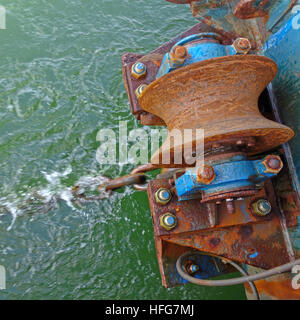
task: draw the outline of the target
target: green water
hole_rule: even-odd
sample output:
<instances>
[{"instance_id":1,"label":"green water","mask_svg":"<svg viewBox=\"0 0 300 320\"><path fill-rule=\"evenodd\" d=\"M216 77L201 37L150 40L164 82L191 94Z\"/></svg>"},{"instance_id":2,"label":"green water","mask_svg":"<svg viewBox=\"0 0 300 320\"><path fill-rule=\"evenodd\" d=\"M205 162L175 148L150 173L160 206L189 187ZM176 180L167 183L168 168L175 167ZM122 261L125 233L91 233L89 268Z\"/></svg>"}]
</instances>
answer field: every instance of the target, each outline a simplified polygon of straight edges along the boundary
<instances>
[{"instance_id":1,"label":"green water","mask_svg":"<svg viewBox=\"0 0 300 320\"><path fill-rule=\"evenodd\" d=\"M115 193L109 200L86 204L84 208L73 208L65 201L60 201L56 208L47 213L28 207L24 212L24 200L36 190L43 190L51 194L61 193L82 177L103 174L113 177L127 173L134 167L130 164L121 166L99 166L95 156L97 147L96 134L102 127L117 128L119 120L128 120L129 129L140 126L131 115L122 79L120 59L123 52L127 51L144 53L149 52L195 23L187 7L176 5L160 0L4 0L0 3L7 8L7 30L0 30L0 174L1 178L0 201L0 265L5 266L7 274L7 289L0 292L0 299L245 299L243 286L224 288L206 288L190 285L169 289L162 287L154 246L152 222L146 194L127 188Z\"/></svg>"}]
</instances>

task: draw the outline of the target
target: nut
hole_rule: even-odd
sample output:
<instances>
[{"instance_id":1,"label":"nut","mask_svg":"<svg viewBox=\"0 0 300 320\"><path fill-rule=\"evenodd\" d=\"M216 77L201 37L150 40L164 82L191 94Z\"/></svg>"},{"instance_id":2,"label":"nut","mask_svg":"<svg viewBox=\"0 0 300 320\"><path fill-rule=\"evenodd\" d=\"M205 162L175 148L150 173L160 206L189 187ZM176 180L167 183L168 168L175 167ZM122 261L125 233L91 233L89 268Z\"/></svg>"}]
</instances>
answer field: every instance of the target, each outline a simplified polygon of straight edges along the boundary
<instances>
[{"instance_id":1,"label":"nut","mask_svg":"<svg viewBox=\"0 0 300 320\"><path fill-rule=\"evenodd\" d=\"M193 275L194 274L200 270L200 268L197 264L193 263L191 263L186 266L186 270L189 274Z\"/></svg>"},{"instance_id":2,"label":"nut","mask_svg":"<svg viewBox=\"0 0 300 320\"><path fill-rule=\"evenodd\" d=\"M238 38L233 42L233 46L237 53L243 54L247 54L250 50L251 49L251 45L250 41L246 38Z\"/></svg>"},{"instance_id":3,"label":"nut","mask_svg":"<svg viewBox=\"0 0 300 320\"><path fill-rule=\"evenodd\" d=\"M275 155L268 155L267 158L266 156L262 162L265 167L265 173L273 173L277 174L283 168L283 164L281 159L279 156Z\"/></svg>"},{"instance_id":4,"label":"nut","mask_svg":"<svg viewBox=\"0 0 300 320\"><path fill-rule=\"evenodd\" d=\"M146 89L147 85L146 84L142 84L135 90L135 94L138 99L142 94L145 89Z\"/></svg>"},{"instance_id":5,"label":"nut","mask_svg":"<svg viewBox=\"0 0 300 320\"><path fill-rule=\"evenodd\" d=\"M177 65L183 64L187 58L188 57L188 53L187 49L183 46L176 46L171 50L169 54L169 58L172 64Z\"/></svg>"},{"instance_id":6,"label":"nut","mask_svg":"<svg viewBox=\"0 0 300 320\"><path fill-rule=\"evenodd\" d=\"M161 188L156 191L155 196L156 202L163 205L167 204L171 199L172 197L171 193L168 189L164 188Z\"/></svg>"},{"instance_id":7,"label":"nut","mask_svg":"<svg viewBox=\"0 0 300 320\"><path fill-rule=\"evenodd\" d=\"M197 178L196 178L198 183L209 184L215 179L215 174L214 170L212 166L204 165L203 167L199 167L197 171Z\"/></svg>"},{"instance_id":8,"label":"nut","mask_svg":"<svg viewBox=\"0 0 300 320\"><path fill-rule=\"evenodd\" d=\"M131 74L135 79L138 79L146 75L147 69L146 70L146 65L140 62L138 62L132 65Z\"/></svg>"},{"instance_id":9,"label":"nut","mask_svg":"<svg viewBox=\"0 0 300 320\"><path fill-rule=\"evenodd\" d=\"M177 218L171 213L164 213L160 218L160 226L169 231L170 230L176 227L177 223Z\"/></svg>"},{"instance_id":10,"label":"nut","mask_svg":"<svg viewBox=\"0 0 300 320\"><path fill-rule=\"evenodd\" d=\"M272 208L270 203L268 200L264 199L260 199L254 202L253 202L251 206L254 213L260 216L264 216L268 215L271 211Z\"/></svg>"}]
</instances>

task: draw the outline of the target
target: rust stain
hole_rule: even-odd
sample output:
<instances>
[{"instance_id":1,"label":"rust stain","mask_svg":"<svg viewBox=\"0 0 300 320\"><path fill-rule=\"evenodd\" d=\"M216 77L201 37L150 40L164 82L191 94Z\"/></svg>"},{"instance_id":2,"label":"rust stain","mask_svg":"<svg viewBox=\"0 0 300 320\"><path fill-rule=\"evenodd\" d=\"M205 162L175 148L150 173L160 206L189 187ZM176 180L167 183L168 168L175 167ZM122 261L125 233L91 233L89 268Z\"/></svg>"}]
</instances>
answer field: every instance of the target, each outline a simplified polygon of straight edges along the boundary
<instances>
[{"instance_id":1,"label":"rust stain","mask_svg":"<svg viewBox=\"0 0 300 320\"><path fill-rule=\"evenodd\" d=\"M215 58L195 63L168 74L154 81L144 90L143 95L138 99L142 109L163 119L167 126L169 133L174 129L181 131L183 137L184 129L196 130L200 128L204 129L204 145L224 139L229 139L234 136L245 137L256 137L256 144L248 150L249 155L269 150L289 140L294 134L291 129L281 124L269 120L262 116L258 109L258 97L270 81L275 77L277 70L276 64L271 60L262 56L248 55L243 56L239 55ZM174 165L174 159L182 158L182 163L177 166L187 166L182 155L182 141L171 142L171 134L163 146L153 155L151 162L159 164L164 167L170 167ZM195 133L192 139L184 143L195 146L202 143L203 139L197 139ZM171 154L171 164L162 163L162 159L168 159Z\"/></svg>"},{"instance_id":2,"label":"rust stain","mask_svg":"<svg viewBox=\"0 0 300 320\"><path fill-rule=\"evenodd\" d=\"M253 227L250 225L245 225L240 227L239 232L238 232L241 237L242 240L246 240L247 239L252 235L253 231Z\"/></svg>"},{"instance_id":3,"label":"rust stain","mask_svg":"<svg viewBox=\"0 0 300 320\"><path fill-rule=\"evenodd\" d=\"M233 11L233 15L238 18L241 19L248 19L253 18L262 17L268 14L268 12L263 8L269 1L270 0L265 0L260 2L258 6L256 5L257 1L258 0L241 0L236 6Z\"/></svg>"},{"instance_id":4,"label":"rust stain","mask_svg":"<svg viewBox=\"0 0 300 320\"><path fill-rule=\"evenodd\" d=\"M268 296L271 299L289 300L294 299L300 299L300 290L294 290L292 287L291 283L291 279L289 279L281 280L283 279L276 281L260 280L254 282L260 295ZM251 294L251 289L249 285L245 283L245 287L248 293Z\"/></svg>"},{"instance_id":5,"label":"rust stain","mask_svg":"<svg viewBox=\"0 0 300 320\"><path fill-rule=\"evenodd\" d=\"M209 244L210 243L212 247L214 247L218 246L221 240L219 239L221 238L212 238L209 240Z\"/></svg>"}]
</instances>

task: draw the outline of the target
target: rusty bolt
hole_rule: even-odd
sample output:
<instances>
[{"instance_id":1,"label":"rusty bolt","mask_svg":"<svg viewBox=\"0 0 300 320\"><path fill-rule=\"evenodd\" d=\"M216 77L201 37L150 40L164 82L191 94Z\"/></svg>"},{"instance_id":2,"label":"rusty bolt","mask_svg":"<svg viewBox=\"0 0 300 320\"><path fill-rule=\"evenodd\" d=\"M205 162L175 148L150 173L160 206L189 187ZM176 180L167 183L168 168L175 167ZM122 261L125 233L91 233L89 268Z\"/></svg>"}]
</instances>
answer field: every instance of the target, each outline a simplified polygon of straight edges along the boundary
<instances>
[{"instance_id":1,"label":"rusty bolt","mask_svg":"<svg viewBox=\"0 0 300 320\"><path fill-rule=\"evenodd\" d=\"M135 94L138 99L142 94L145 89L146 89L147 85L146 84L142 84L136 89Z\"/></svg>"},{"instance_id":2,"label":"rusty bolt","mask_svg":"<svg viewBox=\"0 0 300 320\"><path fill-rule=\"evenodd\" d=\"M164 205L168 203L171 199L172 197L171 193L168 189L164 188L161 188L157 190L155 194L155 199L157 203Z\"/></svg>"},{"instance_id":3,"label":"rusty bolt","mask_svg":"<svg viewBox=\"0 0 300 320\"><path fill-rule=\"evenodd\" d=\"M262 164L263 163L265 167L265 172L268 173L277 173L282 169L283 165L283 164L280 157L275 155L269 155L263 160Z\"/></svg>"},{"instance_id":4,"label":"rusty bolt","mask_svg":"<svg viewBox=\"0 0 300 320\"><path fill-rule=\"evenodd\" d=\"M268 215L271 211L272 208L270 203L268 200L264 199L260 199L252 203L252 209L254 213L260 216L264 216Z\"/></svg>"},{"instance_id":5,"label":"rusty bolt","mask_svg":"<svg viewBox=\"0 0 300 320\"><path fill-rule=\"evenodd\" d=\"M215 179L215 174L214 170L212 166L204 165L203 167L199 167L197 171L197 176L196 178L198 183L209 184Z\"/></svg>"},{"instance_id":6,"label":"rusty bolt","mask_svg":"<svg viewBox=\"0 0 300 320\"><path fill-rule=\"evenodd\" d=\"M186 59L188 55L188 53L187 49L183 46L177 46L173 48L170 53L169 56L171 62L176 65L181 64L183 64Z\"/></svg>"},{"instance_id":7,"label":"rusty bolt","mask_svg":"<svg viewBox=\"0 0 300 320\"><path fill-rule=\"evenodd\" d=\"M163 214L160 218L160 223L161 227L162 227L167 230L170 230L176 227L177 223L177 218L173 214L168 212L168 213Z\"/></svg>"},{"instance_id":8,"label":"rusty bolt","mask_svg":"<svg viewBox=\"0 0 300 320\"><path fill-rule=\"evenodd\" d=\"M138 62L132 65L131 74L135 79L138 79L146 75L146 71L147 72L145 64L141 63L142 62Z\"/></svg>"},{"instance_id":9,"label":"rusty bolt","mask_svg":"<svg viewBox=\"0 0 300 320\"><path fill-rule=\"evenodd\" d=\"M246 54L250 51L251 47L251 43L250 42L247 38L237 38L233 43L233 47L234 47L237 53Z\"/></svg>"},{"instance_id":10,"label":"rusty bolt","mask_svg":"<svg viewBox=\"0 0 300 320\"><path fill-rule=\"evenodd\" d=\"M200 268L197 264L196 264L192 262L190 263L186 266L186 270L189 274L193 275L194 274L201 269Z\"/></svg>"}]
</instances>

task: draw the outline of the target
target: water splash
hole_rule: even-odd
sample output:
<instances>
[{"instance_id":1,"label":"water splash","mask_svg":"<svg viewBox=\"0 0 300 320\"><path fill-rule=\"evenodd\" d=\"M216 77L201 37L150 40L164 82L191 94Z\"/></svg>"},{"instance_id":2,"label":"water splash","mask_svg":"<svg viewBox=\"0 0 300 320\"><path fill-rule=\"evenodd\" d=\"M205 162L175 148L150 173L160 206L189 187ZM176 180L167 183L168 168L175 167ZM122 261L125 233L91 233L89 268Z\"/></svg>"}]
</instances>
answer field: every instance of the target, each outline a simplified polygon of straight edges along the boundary
<instances>
[{"instance_id":1,"label":"water splash","mask_svg":"<svg viewBox=\"0 0 300 320\"><path fill-rule=\"evenodd\" d=\"M104 191L100 194L97 187L107 181L107 178L103 176L83 176L79 178L76 184L76 194L73 186L67 186L62 183L62 179L66 177L72 173L72 168L70 166L62 172L55 171L50 173L43 171L41 171L48 183L44 188L28 192L23 192L21 196L15 194L6 197L0 198L0 216L6 213L10 213L12 216L12 221L10 225L7 229L7 231L11 230L18 216L35 212L47 213L52 210L57 208L59 202L64 201L73 211L81 212L82 207L82 203L94 201L107 197L110 193ZM90 192L98 191L96 196L86 196L87 189Z\"/></svg>"}]
</instances>

